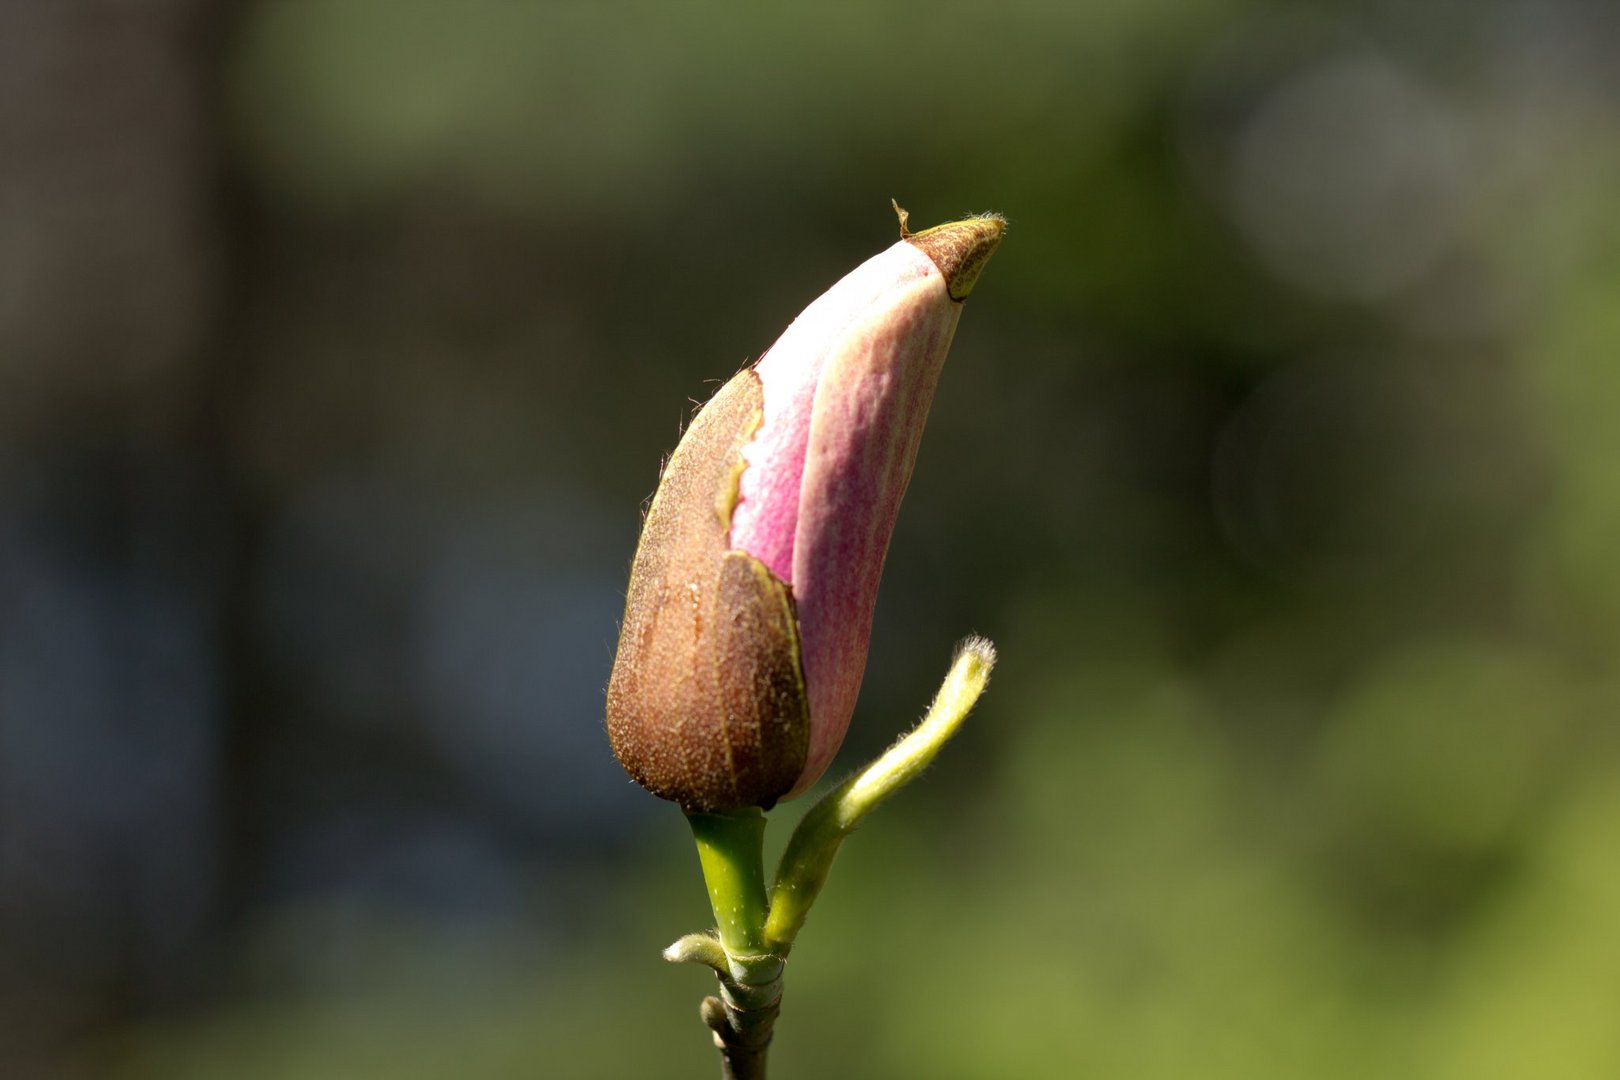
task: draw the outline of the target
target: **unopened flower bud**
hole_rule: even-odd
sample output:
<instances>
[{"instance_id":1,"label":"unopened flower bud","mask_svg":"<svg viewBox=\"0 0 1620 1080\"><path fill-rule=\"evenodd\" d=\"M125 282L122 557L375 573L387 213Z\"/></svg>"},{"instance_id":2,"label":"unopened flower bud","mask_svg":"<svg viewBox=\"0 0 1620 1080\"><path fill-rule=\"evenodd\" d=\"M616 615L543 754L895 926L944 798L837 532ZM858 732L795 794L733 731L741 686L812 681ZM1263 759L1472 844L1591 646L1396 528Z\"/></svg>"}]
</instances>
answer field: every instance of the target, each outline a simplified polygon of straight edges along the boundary
<instances>
[{"instance_id":1,"label":"unopened flower bud","mask_svg":"<svg viewBox=\"0 0 1620 1080\"><path fill-rule=\"evenodd\" d=\"M648 511L631 573L625 616L607 698L607 727L615 753L630 775L653 792L696 812L764 806L808 788L823 774L843 740L862 680L880 575L900 503L912 470L930 402L965 299L1006 228L1000 217L974 218L907 235L902 214L902 240L848 274L807 308L757 364L738 373L698 412L667 465Z\"/></svg>"}]
</instances>

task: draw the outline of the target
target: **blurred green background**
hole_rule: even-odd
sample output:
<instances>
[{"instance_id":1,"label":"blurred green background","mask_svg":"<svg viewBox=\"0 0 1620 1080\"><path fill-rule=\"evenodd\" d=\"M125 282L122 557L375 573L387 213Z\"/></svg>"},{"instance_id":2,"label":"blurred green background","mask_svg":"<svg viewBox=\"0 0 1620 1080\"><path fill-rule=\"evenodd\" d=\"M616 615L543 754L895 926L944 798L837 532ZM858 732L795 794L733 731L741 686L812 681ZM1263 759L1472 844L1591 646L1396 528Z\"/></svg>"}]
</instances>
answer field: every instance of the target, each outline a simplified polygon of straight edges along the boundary
<instances>
[{"instance_id":1,"label":"blurred green background","mask_svg":"<svg viewBox=\"0 0 1620 1080\"><path fill-rule=\"evenodd\" d=\"M5 0L0 11L0 1075L28 1080L418 1080L715 1075L696 1007L709 981L657 953L710 918L680 814L630 785L607 752L601 702L639 510L687 412L838 276L895 239L894 196L918 226L997 209L1013 226L966 309L889 560L865 691L839 767L852 767L916 718L967 630L995 638L1003 658L988 699L934 771L850 842L790 964L774 1077L1616 1078L1620 1068L1620 49L1620 18L1610 0L1269 3L1229 0L781 5L390 0ZM777 846L803 803L777 812Z\"/></svg>"}]
</instances>

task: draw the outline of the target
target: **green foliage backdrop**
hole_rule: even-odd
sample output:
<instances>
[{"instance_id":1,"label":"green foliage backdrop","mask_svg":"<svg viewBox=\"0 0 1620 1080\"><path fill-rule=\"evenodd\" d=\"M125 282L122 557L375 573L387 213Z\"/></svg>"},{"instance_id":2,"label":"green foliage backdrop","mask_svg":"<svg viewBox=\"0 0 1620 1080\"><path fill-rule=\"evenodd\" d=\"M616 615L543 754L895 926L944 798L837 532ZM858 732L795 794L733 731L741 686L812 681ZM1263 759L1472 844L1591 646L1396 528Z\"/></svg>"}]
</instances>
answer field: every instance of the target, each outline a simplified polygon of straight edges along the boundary
<instances>
[{"instance_id":1,"label":"green foliage backdrop","mask_svg":"<svg viewBox=\"0 0 1620 1080\"><path fill-rule=\"evenodd\" d=\"M205 529L232 557L213 591L226 693L210 724L221 750L194 842L218 854L181 987L157 992L127 957L100 978L11 975L5 1000L34 1001L48 1040L12 1024L13 1056L44 1074L140 1080L709 1076L715 1065L695 1013L702 975L660 963L659 949L709 918L685 826L676 811L628 789L608 759L599 706L637 514L687 411L840 274L893 239L892 195L923 225L993 208L1012 226L965 312L890 558L867 681L842 768L883 746L926 705L955 639L971 629L995 638L1003 658L988 696L944 761L850 841L792 959L773 1058L779 1077L1393 1078L1583 1080L1620 1075L1620 281L1615 19L1600 2L1287 5L1236 0L788 5L283 0L249 4L158 42L200 71L189 107L208 154L188 195L204 240L192 289L141 302L179 327L149 367L66 366L20 347L7 410L46 412L53 447L105 446L207 470ZM371 865L383 835L439 836L429 901L351 869ZM86 304L82 275L38 307L36 341L67 341ZM337 846L299 843L355 809L368 825ZM164 257L123 266L109 297L160 266ZM137 199L104 237L114 247L150 205Z\"/></svg>"}]
</instances>

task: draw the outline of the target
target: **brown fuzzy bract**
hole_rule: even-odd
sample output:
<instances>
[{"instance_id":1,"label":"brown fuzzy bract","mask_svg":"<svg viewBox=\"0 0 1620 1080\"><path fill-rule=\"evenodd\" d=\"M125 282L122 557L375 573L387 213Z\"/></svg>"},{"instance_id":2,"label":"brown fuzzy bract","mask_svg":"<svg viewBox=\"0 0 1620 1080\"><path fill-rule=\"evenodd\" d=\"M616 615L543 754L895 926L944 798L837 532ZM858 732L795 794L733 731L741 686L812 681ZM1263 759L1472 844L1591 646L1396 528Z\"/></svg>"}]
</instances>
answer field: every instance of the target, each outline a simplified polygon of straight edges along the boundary
<instances>
[{"instance_id":1,"label":"brown fuzzy bract","mask_svg":"<svg viewBox=\"0 0 1620 1080\"><path fill-rule=\"evenodd\" d=\"M971 293L981 272L998 245L1006 229L1006 220L999 215L988 214L934 227L919 233L908 233L902 216L902 237L923 251L935 264L946 281L948 294L954 301L962 301Z\"/></svg>"},{"instance_id":2,"label":"brown fuzzy bract","mask_svg":"<svg viewBox=\"0 0 1620 1080\"><path fill-rule=\"evenodd\" d=\"M607 728L614 752L629 774L649 790L690 810L709 811L771 805L792 787L804 768L809 738L809 714L791 589L748 553L729 548L729 520L743 463L741 451L760 424L762 393L758 376L748 368L733 378L700 410L667 465L648 513L632 568L625 615L607 697Z\"/></svg>"}]
</instances>

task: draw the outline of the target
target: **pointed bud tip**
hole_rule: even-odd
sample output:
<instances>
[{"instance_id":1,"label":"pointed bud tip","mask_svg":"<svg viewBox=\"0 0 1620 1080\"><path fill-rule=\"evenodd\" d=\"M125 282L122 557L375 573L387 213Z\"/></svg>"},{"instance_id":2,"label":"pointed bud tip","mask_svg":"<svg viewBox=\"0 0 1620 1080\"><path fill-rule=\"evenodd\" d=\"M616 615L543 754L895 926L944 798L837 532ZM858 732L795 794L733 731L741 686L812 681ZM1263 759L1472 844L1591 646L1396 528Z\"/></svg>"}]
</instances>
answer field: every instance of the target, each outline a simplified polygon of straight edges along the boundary
<instances>
[{"instance_id":1,"label":"pointed bud tip","mask_svg":"<svg viewBox=\"0 0 1620 1080\"><path fill-rule=\"evenodd\" d=\"M950 297L957 301L964 300L971 292L982 270L999 243L1006 229L1006 220L998 214L987 214L937 226L904 238L928 255L944 277Z\"/></svg>"}]
</instances>

